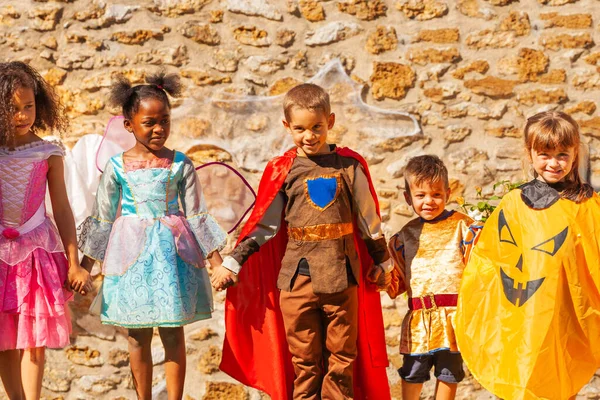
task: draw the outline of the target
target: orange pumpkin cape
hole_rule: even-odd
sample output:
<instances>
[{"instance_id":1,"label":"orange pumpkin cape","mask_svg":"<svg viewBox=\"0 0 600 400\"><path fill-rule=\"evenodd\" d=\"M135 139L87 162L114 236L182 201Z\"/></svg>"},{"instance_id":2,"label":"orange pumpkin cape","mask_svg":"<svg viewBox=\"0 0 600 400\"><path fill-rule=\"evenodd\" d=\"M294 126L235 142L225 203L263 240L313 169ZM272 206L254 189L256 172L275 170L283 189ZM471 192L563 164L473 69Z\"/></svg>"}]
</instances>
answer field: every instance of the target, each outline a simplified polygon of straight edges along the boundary
<instances>
[{"instance_id":1,"label":"orange pumpkin cape","mask_svg":"<svg viewBox=\"0 0 600 400\"><path fill-rule=\"evenodd\" d=\"M225 336L220 369L244 384L266 392L274 400L286 400L292 397L294 373L279 304L279 290L276 284L287 242L287 231L284 220L278 234L249 258L240 272L238 285L227 290L225 309ZM366 280L366 275L373 262L368 253L364 242L355 228L355 242L362 265L358 289L359 318L358 333L358 356L354 365L354 381L355 399L390 400L390 391L385 368L388 364L380 299L380 295L375 286ZM283 184L296 156L296 148L269 162L262 176L254 209L239 237L238 243L250 233L261 219ZM364 168L369 184L370 191L379 210L376 194L368 170L366 162L358 153L346 148L335 148L339 155L357 159Z\"/></svg>"},{"instance_id":2,"label":"orange pumpkin cape","mask_svg":"<svg viewBox=\"0 0 600 400\"><path fill-rule=\"evenodd\" d=\"M600 202L597 194L579 204L562 198L545 209L531 209L521 200L521 190L515 190L507 194L487 221L463 273L455 325L457 343L466 364L473 375L483 386L498 397L506 399L567 399L576 394L591 378L600 365L600 252L598 242L600 235Z\"/></svg>"}]
</instances>

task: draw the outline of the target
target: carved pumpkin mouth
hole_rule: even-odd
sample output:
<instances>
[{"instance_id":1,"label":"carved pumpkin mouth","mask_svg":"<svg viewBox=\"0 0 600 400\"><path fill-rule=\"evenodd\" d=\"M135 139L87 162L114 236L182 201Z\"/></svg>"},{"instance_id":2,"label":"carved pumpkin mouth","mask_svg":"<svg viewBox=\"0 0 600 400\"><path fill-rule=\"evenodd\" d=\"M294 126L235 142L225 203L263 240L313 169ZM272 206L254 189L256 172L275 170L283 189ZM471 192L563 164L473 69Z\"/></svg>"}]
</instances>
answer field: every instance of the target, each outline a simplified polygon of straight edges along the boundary
<instances>
[{"instance_id":1,"label":"carved pumpkin mouth","mask_svg":"<svg viewBox=\"0 0 600 400\"><path fill-rule=\"evenodd\" d=\"M504 295L514 306L521 307L538 291L545 279L544 277L523 282L517 282L502 268L500 268L500 274ZM568 226L558 234L532 247L530 250L541 252L553 257L563 245L568 233ZM504 214L504 210L501 210L498 218L498 233L500 242L508 243L516 247L520 247L516 242L508 223ZM523 255L521 254L520 258L515 266L519 271L523 272Z\"/></svg>"},{"instance_id":2,"label":"carved pumpkin mouth","mask_svg":"<svg viewBox=\"0 0 600 400\"><path fill-rule=\"evenodd\" d=\"M530 281L524 283L518 282L515 288L515 280L508 276L502 268L500 268L500 272L504 294L509 301L514 305L518 307L522 306L527 300L529 300L542 284L545 278L543 276L542 278ZM522 256L519 260L522 261Z\"/></svg>"}]
</instances>

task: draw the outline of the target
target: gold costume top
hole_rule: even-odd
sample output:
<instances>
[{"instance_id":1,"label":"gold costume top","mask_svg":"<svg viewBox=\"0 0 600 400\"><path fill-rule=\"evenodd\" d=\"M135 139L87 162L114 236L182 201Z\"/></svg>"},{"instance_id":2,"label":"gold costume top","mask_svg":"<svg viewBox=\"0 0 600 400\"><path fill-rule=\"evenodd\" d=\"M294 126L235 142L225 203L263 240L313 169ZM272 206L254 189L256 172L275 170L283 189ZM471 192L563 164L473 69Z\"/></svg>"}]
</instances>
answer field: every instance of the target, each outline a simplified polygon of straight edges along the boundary
<instances>
[{"instance_id":1,"label":"gold costume top","mask_svg":"<svg viewBox=\"0 0 600 400\"><path fill-rule=\"evenodd\" d=\"M408 223L390 239L388 246L394 265L392 280L388 293L393 298L404 292L408 292L409 300L416 306L408 312L403 321L400 345L400 354L425 354L437 350L447 349L454 352L458 351L454 331L454 317L456 309L456 299L464 267L481 226L475 225L471 218L461 213L453 211L445 211L441 216L431 221L416 218ZM449 305L445 305L444 300L449 300Z\"/></svg>"}]
</instances>

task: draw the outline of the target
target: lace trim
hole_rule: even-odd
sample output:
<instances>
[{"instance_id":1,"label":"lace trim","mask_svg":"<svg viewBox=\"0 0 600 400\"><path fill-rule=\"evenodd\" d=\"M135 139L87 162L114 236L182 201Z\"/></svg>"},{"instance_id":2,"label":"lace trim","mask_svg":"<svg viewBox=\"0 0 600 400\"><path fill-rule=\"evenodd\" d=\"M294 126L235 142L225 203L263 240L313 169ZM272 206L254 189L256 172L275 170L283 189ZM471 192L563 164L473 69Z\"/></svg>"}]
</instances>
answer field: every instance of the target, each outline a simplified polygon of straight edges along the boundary
<instances>
[{"instance_id":1,"label":"lace trim","mask_svg":"<svg viewBox=\"0 0 600 400\"><path fill-rule=\"evenodd\" d=\"M93 217L89 217L77 228L78 246L82 253L95 260L100 261L104 260L105 255L113 224L112 222L100 220Z\"/></svg>"},{"instance_id":2,"label":"lace trim","mask_svg":"<svg viewBox=\"0 0 600 400\"><path fill-rule=\"evenodd\" d=\"M105 325L109 325L136 329L137 328L162 327L178 327L190 324L197 321L211 318L212 314L212 311L208 311L204 312L196 312L192 318L185 320L165 321L161 321L151 322L144 324L139 324L122 322L105 319L101 316L101 323Z\"/></svg>"},{"instance_id":3,"label":"lace trim","mask_svg":"<svg viewBox=\"0 0 600 400\"><path fill-rule=\"evenodd\" d=\"M217 221L209 214L200 213L186 219L198 243L205 258L209 257L214 251L221 251L227 245L227 235L223 229L219 225Z\"/></svg>"},{"instance_id":4,"label":"lace trim","mask_svg":"<svg viewBox=\"0 0 600 400\"><path fill-rule=\"evenodd\" d=\"M50 144L50 145L54 145L60 148L64 151L66 150L64 145L61 141L51 138L53 139L45 140L45 139L28 143L11 148L0 146L0 154L5 153L9 154L42 146Z\"/></svg>"}]
</instances>

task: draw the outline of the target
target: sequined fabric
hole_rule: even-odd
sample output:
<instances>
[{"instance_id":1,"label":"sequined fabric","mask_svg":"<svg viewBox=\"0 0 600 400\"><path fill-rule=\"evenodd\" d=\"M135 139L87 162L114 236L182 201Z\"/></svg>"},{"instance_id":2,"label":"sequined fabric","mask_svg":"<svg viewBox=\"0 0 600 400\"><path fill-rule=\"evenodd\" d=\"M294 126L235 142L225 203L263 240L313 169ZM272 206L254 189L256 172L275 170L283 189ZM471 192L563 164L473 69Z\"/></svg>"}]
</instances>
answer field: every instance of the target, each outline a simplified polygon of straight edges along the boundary
<instances>
[{"instance_id":1,"label":"sequined fabric","mask_svg":"<svg viewBox=\"0 0 600 400\"><path fill-rule=\"evenodd\" d=\"M409 297L427 296L431 294L458 294L461 276L476 235L480 228L469 217L457 212L445 212L442 217L432 221L426 221L419 218L412 220L390 239L389 248L394 264L392 289L389 294L394 297L406 291ZM440 307L434 310L423 309L408 311L403 321L399 352L403 354L425 354L435 350L446 349L458 352L454 331L454 318L456 307Z\"/></svg>"}]
</instances>

